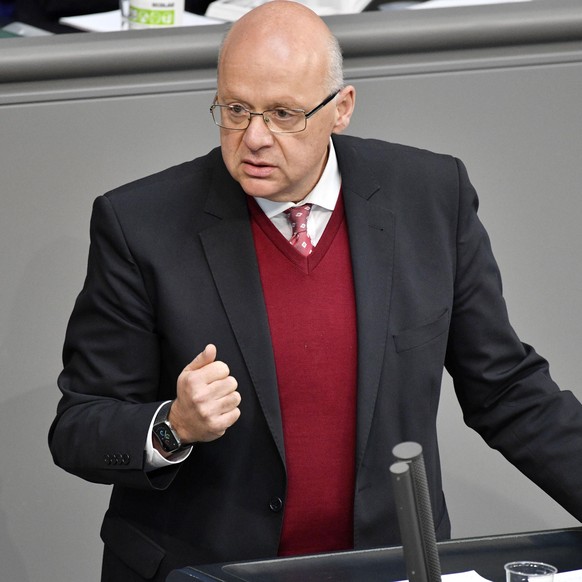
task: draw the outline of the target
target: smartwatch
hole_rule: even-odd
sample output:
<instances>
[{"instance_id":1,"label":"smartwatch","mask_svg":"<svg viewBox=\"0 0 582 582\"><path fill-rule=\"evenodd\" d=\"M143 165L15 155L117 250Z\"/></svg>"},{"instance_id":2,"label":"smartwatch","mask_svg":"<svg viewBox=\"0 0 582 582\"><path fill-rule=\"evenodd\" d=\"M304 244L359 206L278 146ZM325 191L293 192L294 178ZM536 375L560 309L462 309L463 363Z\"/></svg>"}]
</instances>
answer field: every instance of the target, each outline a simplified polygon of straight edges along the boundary
<instances>
[{"instance_id":1,"label":"smartwatch","mask_svg":"<svg viewBox=\"0 0 582 582\"><path fill-rule=\"evenodd\" d=\"M172 427L168 419L169 414L173 401L171 401L164 404L159 410L155 418L152 431L162 448L167 453L174 453L189 447L191 444L187 443L183 443Z\"/></svg>"}]
</instances>

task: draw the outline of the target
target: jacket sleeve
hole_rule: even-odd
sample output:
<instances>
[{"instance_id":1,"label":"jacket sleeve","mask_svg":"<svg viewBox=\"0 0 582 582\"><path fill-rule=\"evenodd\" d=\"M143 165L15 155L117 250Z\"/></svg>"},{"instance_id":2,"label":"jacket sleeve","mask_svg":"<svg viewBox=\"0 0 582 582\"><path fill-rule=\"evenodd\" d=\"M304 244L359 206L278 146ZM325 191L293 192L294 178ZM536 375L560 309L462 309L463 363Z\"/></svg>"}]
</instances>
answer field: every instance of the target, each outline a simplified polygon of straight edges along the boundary
<instances>
[{"instance_id":1,"label":"jacket sleeve","mask_svg":"<svg viewBox=\"0 0 582 582\"><path fill-rule=\"evenodd\" d=\"M550 376L548 363L529 346L520 341L510 324L502 292L501 280L486 232L477 217L477 196L468 179L464 166L459 161L459 205L454 309L452 316L446 364L454 382L456 392L463 411L465 422L479 433L491 447L498 450L521 471L549 494L578 519L582 519L582 405L570 391L561 391Z\"/></svg>"},{"instance_id":2,"label":"jacket sleeve","mask_svg":"<svg viewBox=\"0 0 582 582\"><path fill-rule=\"evenodd\" d=\"M171 481L178 467L166 468L147 474L144 469L144 444L151 420L161 402L158 395L160 350L156 333L154 312L138 267L127 245L119 222L108 197L99 197L94 204L90 231L91 239L87 274L83 288L77 299L68 325L63 352L64 369L57 380L62 396L57 409L57 414L49 433L49 444L55 463L67 471L93 482L131 486L165 488Z\"/></svg>"}]
</instances>

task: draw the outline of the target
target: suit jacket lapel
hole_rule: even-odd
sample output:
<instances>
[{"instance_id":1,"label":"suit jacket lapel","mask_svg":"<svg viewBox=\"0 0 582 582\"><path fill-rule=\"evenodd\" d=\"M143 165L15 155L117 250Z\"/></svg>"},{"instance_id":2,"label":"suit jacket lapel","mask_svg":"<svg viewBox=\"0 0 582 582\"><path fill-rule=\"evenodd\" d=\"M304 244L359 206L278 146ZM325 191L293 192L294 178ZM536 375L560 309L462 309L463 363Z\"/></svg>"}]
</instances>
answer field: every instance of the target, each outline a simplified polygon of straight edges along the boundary
<instances>
[{"instance_id":1,"label":"suit jacket lapel","mask_svg":"<svg viewBox=\"0 0 582 582\"><path fill-rule=\"evenodd\" d=\"M358 329L358 390L356 467L360 466L366 448L378 392L388 334L388 319L392 278L394 239L394 217L391 211L373 202L374 194L380 190L380 185L363 157L345 141L334 136L334 143L342 176L342 188L349 232L355 288ZM206 211L222 220L215 225L199 234L222 301L282 460L285 459L281 416L269 326L263 296L245 194L222 165L215 173L209 192Z\"/></svg>"},{"instance_id":2,"label":"suit jacket lapel","mask_svg":"<svg viewBox=\"0 0 582 582\"><path fill-rule=\"evenodd\" d=\"M334 138L334 144L342 177L342 188L349 233L356 299L358 339L358 379L356 468L360 466L366 448L379 387L388 333L388 320L392 279L394 240L394 216L391 211L373 202L373 197L381 188L366 160L343 140Z\"/></svg>"},{"instance_id":3,"label":"suit jacket lapel","mask_svg":"<svg viewBox=\"0 0 582 582\"><path fill-rule=\"evenodd\" d=\"M237 183L230 177L225 168L221 168L215 172L209 193L206 211L221 219L216 225L200 233L201 241L220 296L245 362L265 416L282 459L284 461L283 435L275 366L271 343L269 327L253 240L245 194Z\"/></svg>"}]
</instances>

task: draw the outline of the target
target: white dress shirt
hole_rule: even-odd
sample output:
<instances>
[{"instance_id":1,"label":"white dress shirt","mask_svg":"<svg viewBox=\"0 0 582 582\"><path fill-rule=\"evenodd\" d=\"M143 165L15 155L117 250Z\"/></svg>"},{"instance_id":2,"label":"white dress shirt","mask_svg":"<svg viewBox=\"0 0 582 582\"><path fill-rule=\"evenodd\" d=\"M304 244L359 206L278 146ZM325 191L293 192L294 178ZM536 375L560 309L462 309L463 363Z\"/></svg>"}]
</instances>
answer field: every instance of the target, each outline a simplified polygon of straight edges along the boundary
<instances>
[{"instance_id":1,"label":"white dress shirt","mask_svg":"<svg viewBox=\"0 0 582 582\"><path fill-rule=\"evenodd\" d=\"M338 199L341 185L341 179L336 156L332 141L330 140L328 159L322 175L312 191L301 201L296 203L288 202L277 202L262 198L254 198L265 214L285 237L289 241L292 235L292 227L284 211L294 206L300 206L309 202L312 206L307 223L307 231L314 246L318 243L329 221Z\"/></svg>"},{"instance_id":2,"label":"white dress shirt","mask_svg":"<svg viewBox=\"0 0 582 582\"><path fill-rule=\"evenodd\" d=\"M277 202L262 198L254 198L265 214L288 241L292 236L292 227L284 211L294 206L300 206L307 203L312 204L307 225L307 230L313 245L317 245L328 223L339 197L341 182L341 178L333 143L330 138L328 158L323 172L319 180L311 192L301 201L296 203L288 202ZM192 447L175 454L169 459L160 454L152 445L152 433L156 410L150 426L145 448L145 467L147 471L182 462L189 456Z\"/></svg>"}]
</instances>

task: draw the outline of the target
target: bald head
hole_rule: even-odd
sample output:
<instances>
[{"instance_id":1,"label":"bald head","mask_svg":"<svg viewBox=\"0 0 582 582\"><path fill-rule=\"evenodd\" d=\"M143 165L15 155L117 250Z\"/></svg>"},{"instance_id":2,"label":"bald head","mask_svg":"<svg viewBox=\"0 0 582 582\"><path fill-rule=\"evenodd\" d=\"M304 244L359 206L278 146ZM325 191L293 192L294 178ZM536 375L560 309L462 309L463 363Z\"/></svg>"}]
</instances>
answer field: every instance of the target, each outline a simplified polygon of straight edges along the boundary
<instances>
[{"instance_id":1,"label":"bald head","mask_svg":"<svg viewBox=\"0 0 582 582\"><path fill-rule=\"evenodd\" d=\"M343 86L342 56L339 44L323 20L310 9L297 2L286 0L273 0L252 10L236 22L225 37L219 56L218 71L219 77L225 65L238 67L257 66L272 72L275 67L285 76L285 71L293 72L301 68L308 70L320 70L319 81L328 93L336 91Z\"/></svg>"},{"instance_id":2,"label":"bald head","mask_svg":"<svg viewBox=\"0 0 582 582\"><path fill-rule=\"evenodd\" d=\"M341 56L337 42L326 25L314 12L297 2L274 0L253 10L235 23L224 40L219 59L217 90L213 112L218 109L220 132L222 155L227 169L248 195L280 202L303 200L319 180L327 161L331 134L343 131L348 126L355 104L355 89L351 86L343 86Z\"/></svg>"}]
</instances>

